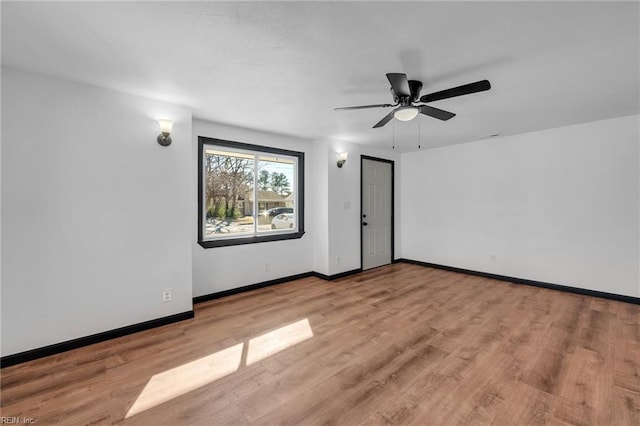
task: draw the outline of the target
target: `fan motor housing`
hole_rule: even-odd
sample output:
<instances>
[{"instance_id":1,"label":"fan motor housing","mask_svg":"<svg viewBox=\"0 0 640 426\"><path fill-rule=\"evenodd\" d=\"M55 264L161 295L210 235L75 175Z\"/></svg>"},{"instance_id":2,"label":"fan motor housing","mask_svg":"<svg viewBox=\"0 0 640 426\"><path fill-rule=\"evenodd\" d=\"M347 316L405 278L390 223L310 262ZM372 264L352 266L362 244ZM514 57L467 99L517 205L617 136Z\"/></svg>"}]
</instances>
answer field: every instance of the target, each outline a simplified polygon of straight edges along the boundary
<instances>
[{"instance_id":1,"label":"fan motor housing","mask_svg":"<svg viewBox=\"0 0 640 426\"><path fill-rule=\"evenodd\" d=\"M411 101L416 102L419 100L421 90L422 90L423 85L421 81L413 80L408 80L411 96Z\"/></svg>"}]
</instances>

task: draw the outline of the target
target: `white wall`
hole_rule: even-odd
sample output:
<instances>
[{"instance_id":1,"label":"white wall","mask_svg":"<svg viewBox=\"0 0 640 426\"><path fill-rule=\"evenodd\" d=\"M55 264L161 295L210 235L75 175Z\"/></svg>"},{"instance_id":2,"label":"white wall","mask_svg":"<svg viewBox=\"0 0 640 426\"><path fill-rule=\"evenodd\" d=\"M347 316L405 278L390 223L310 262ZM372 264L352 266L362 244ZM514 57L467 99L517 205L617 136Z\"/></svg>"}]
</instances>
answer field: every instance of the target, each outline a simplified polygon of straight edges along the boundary
<instances>
[{"instance_id":1,"label":"white wall","mask_svg":"<svg viewBox=\"0 0 640 426\"><path fill-rule=\"evenodd\" d=\"M639 115L631 116L440 148L402 155L402 256L411 259L462 268L636 297L640 296L639 202L640 192L639 163ZM491 262L491 254L496 256L495 263Z\"/></svg>"},{"instance_id":2,"label":"white wall","mask_svg":"<svg viewBox=\"0 0 640 426\"><path fill-rule=\"evenodd\" d=\"M203 136L259 145L300 151L305 153L305 235L299 239L203 249L197 242L197 205L190 206L189 215L192 225L193 277L193 292L195 297L311 271L313 270L313 237L314 201L312 195L314 162L313 157L313 146L311 142L286 136L272 134L198 120L193 120L193 127L191 172L193 183L197 182L197 144L198 136ZM265 263L270 263L270 271L265 273Z\"/></svg>"},{"instance_id":3,"label":"white wall","mask_svg":"<svg viewBox=\"0 0 640 426\"><path fill-rule=\"evenodd\" d=\"M313 177L312 186L312 190L307 199L312 201L314 206L313 219L311 223L307 222L313 231L313 271L328 275L329 271L329 210L328 206L329 192L329 170L328 151L327 144L321 141L316 141L313 145L313 162L311 170Z\"/></svg>"},{"instance_id":4,"label":"white wall","mask_svg":"<svg viewBox=\"0 0 640 426\"><path fill-rule=\"evenodd\" d=\"M94 87L8 69L2 69L2 356L7 355L182 312L192 310L191 255L191 230L192 196L185 188L192 187L191 109ZM163 148L154 141L160 130L155 119L159 116L175 120L172 146ZM173 302L162 303L161 292L169 287L173 292Z\"/></svg>"},{"instance_id":5,"label":"white wall","mask_svg":"<svg viewBox=\"0 0 640 426\"><path fill-rule=\"evenodd\" d=\"M314 271L327 275L331 275L360 268L360 155L367 155L394 160L399 168L400 155L395 152L372 149L362 145L344 143L332 140L324 140L311 142L286 136L266 133L194 119L193 132L194 179L197 179L197 137L203 136L294 150L305 152L305 234L302 239L205 249L197 244L197 210L193 210L193 266L194 296L200 296L297 274ZM349 151L349 159L341 170L336 167L336 152ZM396 218L396 257L399 257L400 219L398 214ZM396 212L399 205L399 177L396 173ZM270 262L270 271L266 273L263 265ZM345 201L351 206L344 209Z\"/></svg>"},{"instance_id":6,"label":"white wall","mask_svg":"<svg viewBox=\"0 0 640 426\"><path fill-rule=\"evenodd\" d=\"M328 270L319 272L330 275L361 268L360 230L362 221L360 215L360 169L361 155L369 156L391 160L395 161L395 254L396 258L400 257L400 232L401 226L399 213L400 199L400 176L398 172L400 167L400 155L394 151L386 151L372 148L358 144L350 144L333 140L324 140L316 143L323 145L328 152L326 165L328 169L328 200L320 205L326 205L328 212L328 251L326 255ZM337 167L337 153L345 151L349 153L348 160L341 169Z\"/></svg>"},{"instance_id":7,"label":"white wall","mask_svg":"<svg viewBox=\"0 0 640 426\"><path fill-rule=\"evenodd\" d=\"M0 243L0 321L2 317L2 244ZM2 178L2 136L0 131L0 194L1 196ZM0 195L0 242L2 241L2 198ZM1 331L1 324L0 326L0 355L4 354L3 349ZM0 130L2 125L2 102L0 102ZM2 74L3 70L0 66L0 83L2 80ZM2 84L0 84L0 98L1 100L2 88ZM0 4L0 19L1 17L1 11L2 7ZM1 40L0 43L1 46Z\"/></svg>"}]
</instances>

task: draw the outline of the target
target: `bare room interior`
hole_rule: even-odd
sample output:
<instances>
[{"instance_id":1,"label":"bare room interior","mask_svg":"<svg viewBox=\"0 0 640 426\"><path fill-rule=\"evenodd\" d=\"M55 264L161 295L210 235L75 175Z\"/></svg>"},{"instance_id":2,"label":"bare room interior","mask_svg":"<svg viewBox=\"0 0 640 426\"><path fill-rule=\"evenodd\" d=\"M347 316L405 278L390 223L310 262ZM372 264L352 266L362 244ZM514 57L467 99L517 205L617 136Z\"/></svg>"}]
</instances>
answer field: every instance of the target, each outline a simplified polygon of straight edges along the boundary
<instances>
[{"instance_id":1,"label":"bare room interior","mask_svg":"<svg viewBox=\"0 0 640 426\"><path fill-rule=\"evenodd\" d=\"M481 2L268 2L178 2L2 1L1 6L1 250L0 419L2 424L110 425L397 424L433 425L640 425L640 2L634 1Z\"/></svg>"}]
</instances>

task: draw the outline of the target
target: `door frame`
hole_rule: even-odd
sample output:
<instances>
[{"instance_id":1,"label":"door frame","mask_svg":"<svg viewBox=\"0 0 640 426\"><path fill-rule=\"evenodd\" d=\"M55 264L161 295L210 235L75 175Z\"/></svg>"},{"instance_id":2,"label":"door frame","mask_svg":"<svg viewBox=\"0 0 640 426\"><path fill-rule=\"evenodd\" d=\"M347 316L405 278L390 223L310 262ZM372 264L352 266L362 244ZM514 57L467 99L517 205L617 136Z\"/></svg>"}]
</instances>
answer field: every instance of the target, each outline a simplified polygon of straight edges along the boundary
<instances>
[{"instance_id":1,"label":"door frame","mask_svg":"<svg viewBox=\"0 0 640 426\"><path fill-rule=\"evenodd\" d=\"M376 161L391 164L391 233L390 239L391 245L391 255L390 264L394 263L395 259L395 211L395 178L394 174L395 164L394 160L387 159L365 155L360 155L360 213L359 217L360 237L360 270L364 271L363 258L363 227L362 223L363 219L363 178L364 174L363 169L364 160Z\"/></svg>"}]
</instances>

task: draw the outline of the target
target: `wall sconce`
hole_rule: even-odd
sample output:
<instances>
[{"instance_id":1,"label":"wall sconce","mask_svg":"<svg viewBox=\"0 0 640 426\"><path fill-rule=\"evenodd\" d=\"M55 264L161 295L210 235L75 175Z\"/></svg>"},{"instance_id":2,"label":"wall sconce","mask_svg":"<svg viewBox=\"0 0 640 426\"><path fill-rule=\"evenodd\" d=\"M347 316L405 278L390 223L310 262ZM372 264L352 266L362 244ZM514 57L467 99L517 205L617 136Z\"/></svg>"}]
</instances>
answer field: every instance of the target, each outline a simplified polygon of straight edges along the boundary
<instances>
[{"instance_id":1,"label":"wall sconce","mask_svg":"<svg viewBox=\"0 0 640 426\"><path fill-rule=\"evenodd\" d=\"M157 141L160 145L165 146L169 146L172 141L170 136L173 124L172 120L164 119L159 119L158 121L160 128L161 134L157 137Z\"/></svg>"},{"instance_id":2,"label":"wall sconce","mask_svg":"<svg viewBox=\"0 0 640 426\"><path fill-rule=\"evenodd\" d=\"M348 154L347 152L340 152L342 153L338 153L338 157L337 166L338 168L342 168L344 164L347 160Z\"/></svg>"}]
</instances>

